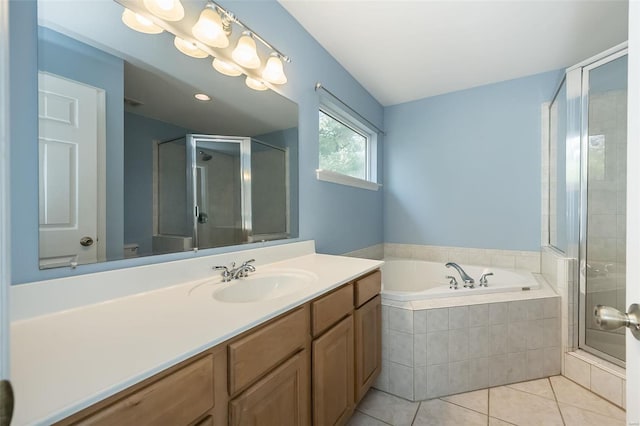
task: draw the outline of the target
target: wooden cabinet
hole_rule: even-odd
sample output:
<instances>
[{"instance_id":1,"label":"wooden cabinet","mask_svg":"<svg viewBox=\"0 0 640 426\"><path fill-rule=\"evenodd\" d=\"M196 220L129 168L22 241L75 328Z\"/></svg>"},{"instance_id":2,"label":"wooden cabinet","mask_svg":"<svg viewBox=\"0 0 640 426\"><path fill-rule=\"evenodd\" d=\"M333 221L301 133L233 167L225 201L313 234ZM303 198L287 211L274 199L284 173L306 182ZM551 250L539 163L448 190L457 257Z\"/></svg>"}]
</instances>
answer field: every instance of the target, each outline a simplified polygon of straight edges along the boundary
<instances>
[{"instance_id":1,"label":"wooden cabinet","mask_svg":"<svg viewBox=\"0 0 640 426\"><path fill-rule=\"evenodd\" d=\"M229 392L233 398L229 404L229 425L234 426L254 426L265 425L302 426L310 423L310 374L309 359L310 323L309 303L291 312L283 315L232 340L229 344Z\"/></svg>"},{"instance_id":2,"label":"wooden cabinet","mask_svg":"<svg viewBox=\"0 0 640 426\"><path fill-rule=\"evenodd\" d=\"M232 397L296 352L306 347L309 341L309 305L304 306L280 317L262 326L243 334L238 338L234 339L229 345L229 392Z\"/></svg>"},{"instance_id":3,"label":"wooden cabinet","mask_svg":"<svg viewBox=\"0 0 640 426\"><path fill-rule=\"evenodd\" d=\"M380 372L381 358L381 334L380 271L375 271L298 307L125 390L61 421L59 425L137 425L216 426L228 425L237 426L305 426L312 424L319 426L344 425L349 419L357 403L367 391Z\"/></svg>"},{"instance_id":4,"label":"wooden cabinet","mask_svg":"<svg viewBox=\"0 0 640 426\"><path fill-rule=\"evenodd\" d=\"M381 368L381 298L379 294L354 312L355 323L355 402L358 403L376 379L380 372Z\"/></svg>"},{"instance_id":5,"label":"wooden cabinet","mask_svg":"<svg viewBox=\"0 0 640 426\"><path fill-rule=\"evenodd\" d=\"M355 303L356 309L368 301L380 293L381 289L381 271L377 270L355 280Z\"/></svg>"},{"instance_id":6,"label":"wooden cabinet","mask_svg":"<svg viewBox=\"0 0 640 426\"><path fill-rule=\"evenodd\" d=\"M117 425L148 425L169 424L173 425L208 424L222 425L226 423L227 414L226 361L226 347L217 347L193 358L107 399L60 422L61 425L102 425L106 426Z\"/></svg>"},{"instance_id":7,"label":"wooden cabinet","mask_svg":"<svg viewBox=\"0 0 640 426\"><path fill-rule=\"evenodd\" d=\"M309 424L309 358L308 351L303 350L292 357L229 403L229 426L247 425L254 426L303 426Z\"/></svg>"},{"instance_id":8,"label":"wooden cabinet","mask_svg":"<svg viewBox=\"0 0 640 426\"><path fill-rule=\"evenodd\" d=\"M348 284L312 302L312 320L311 318L313 336L317 337L340 320L353 312L353 285Z\"/></svg>"},{"instance_id":9,"label":"wooden cabinet","mask_svg":"<svg viewBox=\"0 0 640 426\"><path fill-rule=\"evenodd\" d=\"M353 316L349 315L320 337L314 340L312 347L313 417L314 425L336 425L345 424L353 412L354 406L354 351Z\"/></svg>"}]
</instances>

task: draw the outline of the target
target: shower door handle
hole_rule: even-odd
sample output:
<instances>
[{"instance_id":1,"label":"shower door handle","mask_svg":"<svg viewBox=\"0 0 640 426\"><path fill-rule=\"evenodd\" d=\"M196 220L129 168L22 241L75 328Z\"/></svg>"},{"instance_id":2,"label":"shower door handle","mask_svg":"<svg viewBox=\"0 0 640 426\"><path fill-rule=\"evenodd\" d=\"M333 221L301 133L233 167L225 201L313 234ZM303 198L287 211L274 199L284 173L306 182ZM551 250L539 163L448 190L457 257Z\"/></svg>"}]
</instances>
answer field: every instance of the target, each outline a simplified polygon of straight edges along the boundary
<instances>
[{"instance_id":1,"label":"shower door handle","mask_svg":"<svg viewBox=\"0 0 640 426\"><path fill-rule=\"evenodd\" d=\"M636 339L640 341L640 306L637 304L633 304L629 306L629 313L624 313L612 307L600 305L597 305L594 310L594 322L601 330L615 330L622 327L628 327Z\"/></svg>"}]
</instances>

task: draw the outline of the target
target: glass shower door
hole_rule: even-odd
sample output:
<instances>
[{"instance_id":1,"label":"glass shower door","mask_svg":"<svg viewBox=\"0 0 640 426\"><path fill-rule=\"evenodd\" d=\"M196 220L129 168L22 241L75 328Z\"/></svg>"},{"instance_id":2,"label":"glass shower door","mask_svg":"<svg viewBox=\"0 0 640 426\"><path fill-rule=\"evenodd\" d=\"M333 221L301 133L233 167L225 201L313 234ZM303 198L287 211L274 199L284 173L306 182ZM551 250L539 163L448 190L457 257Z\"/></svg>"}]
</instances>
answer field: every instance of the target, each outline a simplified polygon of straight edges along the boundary
<instances>
[{"instance_id":1,"label":"glass shower door","mask_svg":"<svg viewBox=\"0 0 640 426\"><path fill-rule=\"evenodd\" d=\"M193 223L194 247L205 248L239 244L247 241L247 236L251 231L251 166L250 162L251 150L249 138L225 136L197 135L187 135L189 164L187 168L191 174L188 179L189 211L195 213Z\"/></svg>"},{"instance_id":2,"label":"glass shower door","mask_svg":"<svg viewBox=\"0 0 640 426\"><path fill-rule=\"evenodd\" d=\"M626 212L627 74L627 56L624 50L583 69L583 117L587 117L583 122L582 151L582 215L581 244L580 305L581 309L580 346L585 349L619 364L625 361L625 328L610 332L601 330L593 323L593 310L596 305L609 305L625 313L626 263Z\"/></svg>"}]
</instances>

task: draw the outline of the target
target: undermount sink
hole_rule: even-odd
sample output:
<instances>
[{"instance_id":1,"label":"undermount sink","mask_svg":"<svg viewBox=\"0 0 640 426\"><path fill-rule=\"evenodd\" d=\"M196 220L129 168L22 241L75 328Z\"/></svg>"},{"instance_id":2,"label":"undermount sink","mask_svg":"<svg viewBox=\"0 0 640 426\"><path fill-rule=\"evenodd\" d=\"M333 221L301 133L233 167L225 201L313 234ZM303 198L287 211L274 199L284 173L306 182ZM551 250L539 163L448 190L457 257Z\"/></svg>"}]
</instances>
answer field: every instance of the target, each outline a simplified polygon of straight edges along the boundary
<instances>
[{"instance_id":1,"label":"undermount sink","mask_svg":"<svg viewBox=\"0 0 640 426\"><path fill-rule=\"evenodd\" d=\"M214 291L212 297L219 301L229 303L243 303L270 300L282 297L299 291L315 282L318 278L315 274L300 270L278 270L280 271L257 272L247 277L234 280L227 284L224 288Z\"/></svg>"}]
</instances>

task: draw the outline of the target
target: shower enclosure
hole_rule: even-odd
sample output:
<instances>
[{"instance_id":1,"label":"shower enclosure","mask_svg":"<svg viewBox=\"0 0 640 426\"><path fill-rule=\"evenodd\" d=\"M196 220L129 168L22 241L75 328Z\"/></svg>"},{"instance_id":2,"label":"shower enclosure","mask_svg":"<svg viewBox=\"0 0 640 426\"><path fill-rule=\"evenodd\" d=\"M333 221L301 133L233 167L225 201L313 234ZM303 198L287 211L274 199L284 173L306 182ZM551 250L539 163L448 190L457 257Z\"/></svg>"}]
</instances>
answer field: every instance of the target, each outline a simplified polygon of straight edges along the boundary
<instances>
[{"instance_id":1,"label":"shower enclosure","mask_svg":"<svg viewBox=\"0 0 640 426\"><path fill-rule=\"evenodd\" d=\"M596 305L608 305L625 312L626 260L626 160L627 74L627 44L616 47L568 69L550 107L549 124L549 244L564 253L568 257L578 259L576 272L578 286L569 297L569 324L573 326L569 333L569 345L574 348L580 348L624 367L625 357L625 330L602 331L593 323L593 311Z\"/></svg>"},{"instance_id":2,"label":"shower enclosure","mask_svg":"<svg viewBox=\"0 0 640 426\"><path fill-rule=\"evenodd\" d=\"M288 237L289 231L288 149L271 145L254 138L189 134L184 137L159 143L157 150L156 189L154 198L156 231L153 241L154 253L233 245L248 242Z\"/></svg>"}]
</instances>

